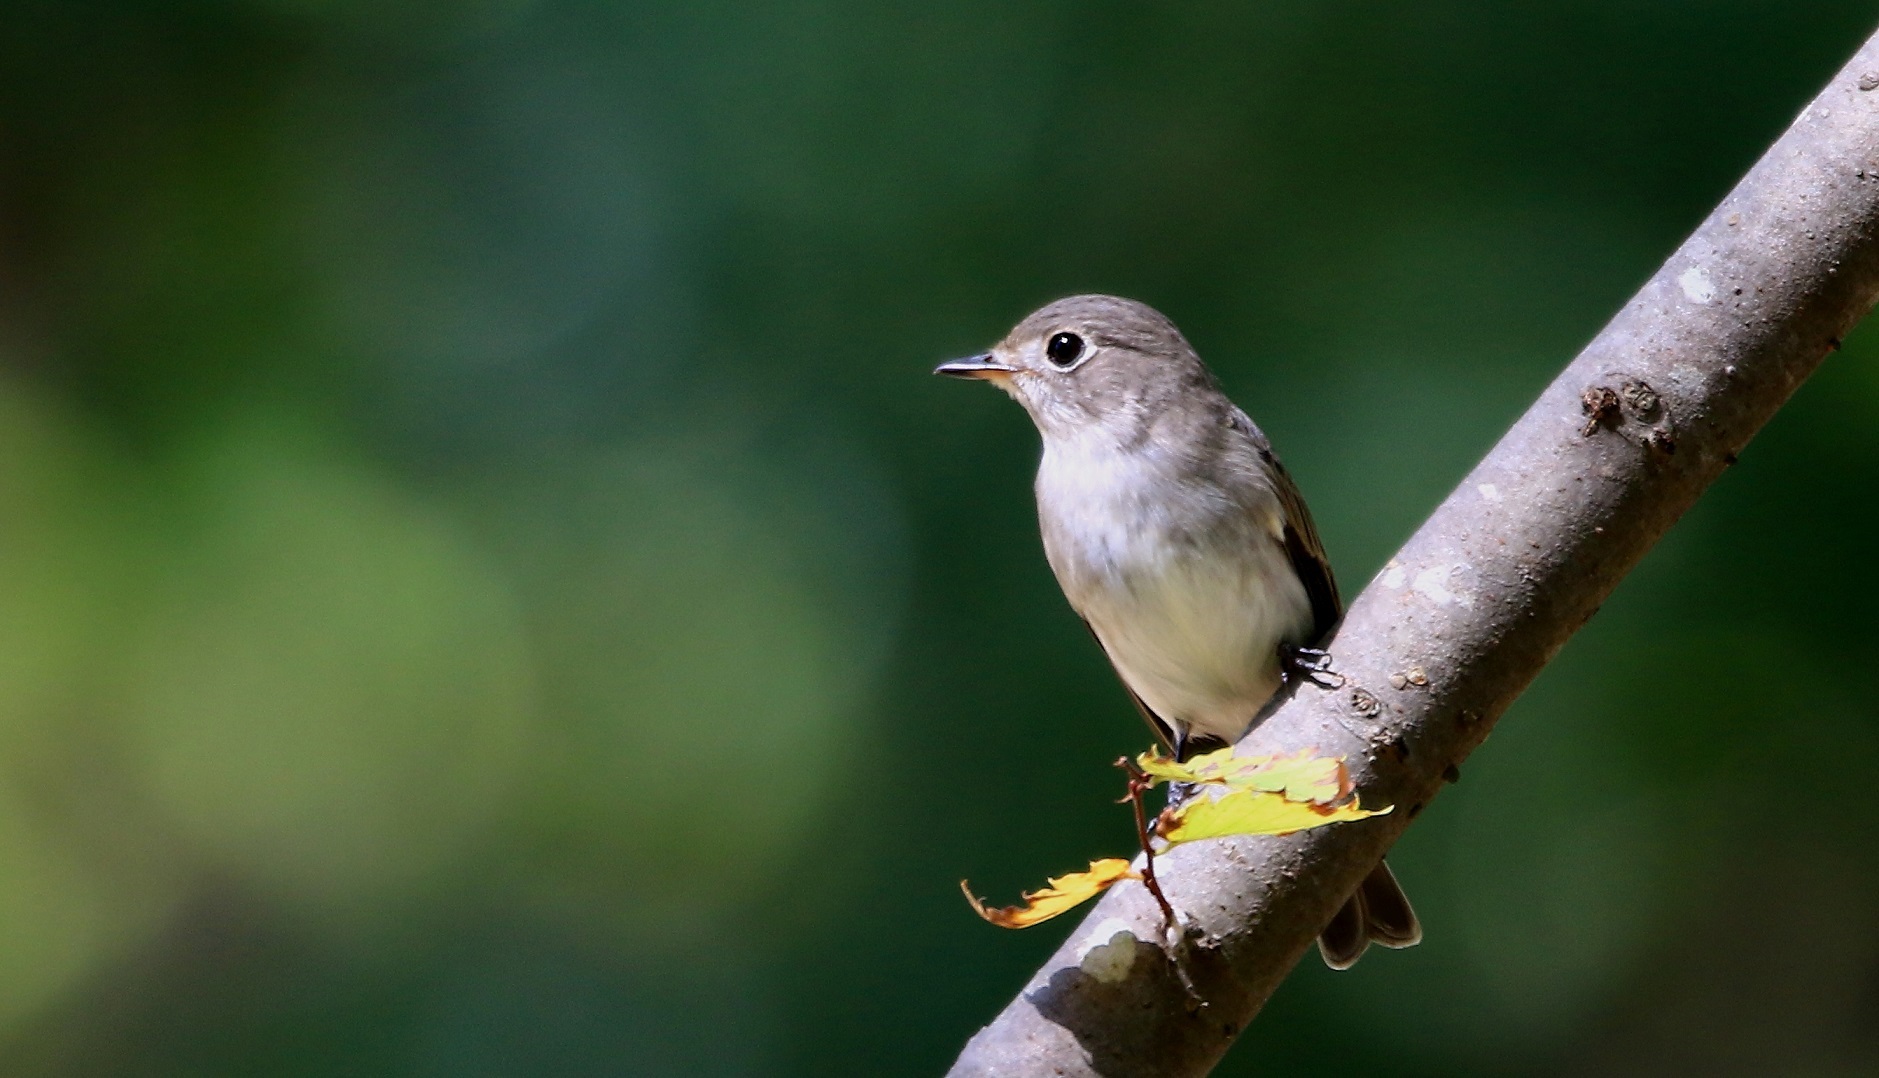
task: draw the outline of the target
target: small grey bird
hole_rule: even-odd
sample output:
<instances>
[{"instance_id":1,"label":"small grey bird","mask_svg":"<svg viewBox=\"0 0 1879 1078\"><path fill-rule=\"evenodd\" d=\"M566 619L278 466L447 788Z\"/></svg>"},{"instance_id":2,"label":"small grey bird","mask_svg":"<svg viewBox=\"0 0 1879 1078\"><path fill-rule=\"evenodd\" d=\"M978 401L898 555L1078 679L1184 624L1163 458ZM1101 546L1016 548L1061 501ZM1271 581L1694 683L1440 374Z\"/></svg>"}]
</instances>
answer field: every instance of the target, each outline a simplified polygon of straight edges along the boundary
<instances>
[{"instance_id":1,"label":"small grey bird","mask_svg":"<svg viewBox=\"0 0 1879 1078\"><path fill-rule=\"evenodd\" d=\"M1216 379L1170 320L1144 304L1109 296L1081 295L1057 301L1029 315L988 353L938 366L935 373L991 381L1023 405L1041 434L1043 451L1035 486L1045 555L1072 607L1085 620L1149 725L1179 758L1236 741L1282 683L1290 663L1308 669L1318 644L1342 614L1337 588L1304 501L1257 426L1225 396ZM1386 864L1380 862L1319 936L1321 955L1336 970L1355 964L1370 942L1404 948L1420 942L1421 926Z\"/></svg>"}]
</instances>

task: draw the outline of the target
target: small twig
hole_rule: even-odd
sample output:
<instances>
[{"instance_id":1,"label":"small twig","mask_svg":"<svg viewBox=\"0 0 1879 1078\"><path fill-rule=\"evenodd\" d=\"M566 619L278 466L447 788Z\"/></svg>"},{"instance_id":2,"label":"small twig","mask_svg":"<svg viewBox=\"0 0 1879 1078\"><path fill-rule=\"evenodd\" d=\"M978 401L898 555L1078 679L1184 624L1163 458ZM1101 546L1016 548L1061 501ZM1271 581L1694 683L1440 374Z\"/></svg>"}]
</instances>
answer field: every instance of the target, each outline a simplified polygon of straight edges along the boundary
<instances>
[{"instance_id":1,"label":"small twig","mask_svg":"<svg viewBox=\"0 0 1879 1078\"><path fill-rule=\"evenodd\" d=\"M1182 962L1181 951L1182 936L1176 913L1158 883L1154 869L1155 854L1143 804L1143 794L1153 786L1153 781L1126 755L1115 762L1128 776L1128 787L1124 799L1131 803L1139 840L1144 856L1143 885L1159 905L1164 917L1163 936L1173 972L1185 995L1188 1014L1196 1013L1208 1005Z\"/></svg>"},{"instance_id":2,"label":"small twig","mask_svg":"<svg viewBox=\"0 0 1879 1078\"><path fill-rule=\"evenodd\" d=\"M1139 843L1144 855L1143 884L1159 905L1165 920L1165 933L1169 939L1177 939L1179 927L1175 911L1160 887L1155 874L1155 855L1143 805L1143 794L1153 786L1153 781L1127 755L1117 758L1116 766L1124 770L1128 777L1127 790L1123 799L1132 805Z\"/></svg>"}]
</instances>

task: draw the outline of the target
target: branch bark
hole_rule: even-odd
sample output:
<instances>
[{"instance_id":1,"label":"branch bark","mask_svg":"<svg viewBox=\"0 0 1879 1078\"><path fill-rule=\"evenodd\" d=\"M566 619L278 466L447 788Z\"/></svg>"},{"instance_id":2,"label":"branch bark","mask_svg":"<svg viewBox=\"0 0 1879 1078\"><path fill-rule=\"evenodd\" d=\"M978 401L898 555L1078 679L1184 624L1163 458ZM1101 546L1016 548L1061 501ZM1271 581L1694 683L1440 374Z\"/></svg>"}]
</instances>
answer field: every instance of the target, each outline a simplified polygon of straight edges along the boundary
<instances>
[{"instance_id":1,"label":"branch bark","mask_svg":"<svg viewBox=\"0 0 1879 1078\"><path fill-rule=\"evenodd\" d=\"M1279 703L1239 744L1243 754L1311 749L1348 755L1364 801L1398 806L1390 816L1273 839L1224 840L1179 848L1157 862L1162 886L1184 918L1180 976L1160 938L1160 913L1138 884L1113 888L1002 1013L967 1044L951 1075L1181 1076L1207 1073L1291 969L1335 910L1548 661L1879 298L1879 39L1873 36L1700 227L1553 383L1352 604L1329 647L1346 682L1333 692L1306 685ZM1183 981L1189 979L1206 1004L1195 1009Z\"/></svg>"}]
</instances>

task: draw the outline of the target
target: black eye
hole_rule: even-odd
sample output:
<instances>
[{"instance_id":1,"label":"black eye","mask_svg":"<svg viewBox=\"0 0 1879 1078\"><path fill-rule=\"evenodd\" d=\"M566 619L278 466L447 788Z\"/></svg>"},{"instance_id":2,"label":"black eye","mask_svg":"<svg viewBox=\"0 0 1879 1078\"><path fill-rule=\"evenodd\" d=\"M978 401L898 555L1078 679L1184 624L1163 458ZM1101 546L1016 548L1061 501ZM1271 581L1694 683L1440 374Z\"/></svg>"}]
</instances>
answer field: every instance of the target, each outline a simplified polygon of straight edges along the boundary
<instances>
[{"instance_id":1,"label":"black eye","mask_svg":"<svg viewBox=\"0 0 1879 1078\"><path fill-rule=\"evenodd\" d=\"M1084 343L1080 337L1071 333L1064 332L1054 335L1047 344L1046 353L1051 363L1060 368L1067 368L1075 363L1084 351Z\"/></svg>"}]
</instances>

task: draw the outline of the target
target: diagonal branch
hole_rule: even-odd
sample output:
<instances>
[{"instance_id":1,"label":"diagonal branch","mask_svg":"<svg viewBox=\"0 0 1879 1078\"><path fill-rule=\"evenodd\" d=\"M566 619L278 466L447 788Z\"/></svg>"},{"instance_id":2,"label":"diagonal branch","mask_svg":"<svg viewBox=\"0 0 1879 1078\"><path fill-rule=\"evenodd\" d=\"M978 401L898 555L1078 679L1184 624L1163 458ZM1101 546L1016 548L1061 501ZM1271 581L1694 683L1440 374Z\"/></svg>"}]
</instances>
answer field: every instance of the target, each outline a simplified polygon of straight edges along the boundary
<instances>
[{"instance_id":1,"label":"diagonal branch","mask_svg":"<svg viewBox=\"0 0 1879 1078\"><path fill-rule=\"evenodd\" d=\"M1305 749L1347 754L1365 801L1400 806L1388 816L1274 839L1225 840L1180 848L1157 863L1161 882L1188 927L1181 962L1206 1005L1196 1010L1163 949L1157 907L1139 885L1112 890L996 1020L970 1040L952 1075L1180 1076L1206 1074L1260 1008L1341 903L1546 663L1879 298L1879 36L1875 34L1663 267L1568 367L1353 603L1330 647L1347 682L1336 691L1302 686L1241 741L1242 753Z\"/></svg>"}]
</instances>

